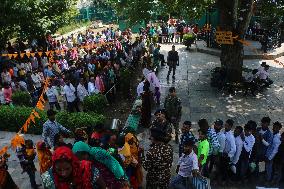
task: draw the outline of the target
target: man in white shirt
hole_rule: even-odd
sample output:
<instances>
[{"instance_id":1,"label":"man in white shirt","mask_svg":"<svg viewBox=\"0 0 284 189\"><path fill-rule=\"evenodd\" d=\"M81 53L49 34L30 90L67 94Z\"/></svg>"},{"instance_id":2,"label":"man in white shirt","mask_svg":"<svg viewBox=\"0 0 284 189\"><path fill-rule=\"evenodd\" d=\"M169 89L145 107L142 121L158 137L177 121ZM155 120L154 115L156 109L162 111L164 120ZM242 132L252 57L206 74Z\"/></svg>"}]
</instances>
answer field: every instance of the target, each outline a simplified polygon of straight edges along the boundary
<instances>
[{"instance_id":1,"label":"man in white shirt","mask_svg":"<svg viewBox=\"0 0 284 189\"><path fill-rule=\"evenodd\" d=\"M95 78L93 77L91 77L89 82L88 83L88 91L89 95L96 94L100 93L98 92L100 91L96 88L95 83Z\"/></svg>"},{"instance_id":2,"label":"man in white shirt","mask_svg":"<svg viewBox=\"0 0 284 189\"><path fill-rule=\"evenodd\" d=\"M50 108L48 109L53 109L54 107L54 105L59 112L61 109L60 104L59 106L58 100L57 98L59 94L58 93L55 87L55 86L50 85L47 89L46 93L46 97L47 96Z\"/></svg>"},{"instance_id":3,"label":"man in white shirt","mask_svg":"<svg viewBox=\"0 0 284 189\"><path fill-rule=\"evenodd\" d=\"M85 87L84 84L84 79L82 78L81 77L80 82L77 87L77 95L80 101L80 102L84 102L83 101L86 96L88 96L88 92Z\"/></svg>"},{"instance_id":4,"label":"man in white shirt","mask_svg":"<svg viewBox=\"0 0 284 189\"><path fill-rule=\"evenodd\" d=\"M241 181L244 181L244 179L249 168L249 161L252 150L255 143L255 138L252 134L253 129L256 127L256 123L255 122L251 120L244 126L244 134L243 132L240 136L243 142L242 149L237 165L237 169L238 177Z\"/></svg>"},{"instance_id":5,"label":"man in white shirt","mask_svg":"<svg viewBox=\"0 0 284 189\"><path fill-rule=\"evenodd\" d=\"M70 80L67 79L65 82L64 91L66 96L67 104L67 108L69 112L73 112L75 107L77 112L80 112L79 108L77 104L76 95L76 90L72 84L71 85Z\"/></svg>"},{"instance_id":6,"label":"man in white shirt","mask_svg":"<svg viewBox=\"0 0 284 189\"><path fill-rule=\"evenodd\" d=\"M281 143L281 138L280 131L282 127L282 124L278 121L273 124L273 140L271 144L272 145L269 145L267 150L266 155L267 160L265 164L266 175L266 179L269 183L270 182L272 178L273 168L273 159L278 151L278 149Z\"/></svg>"},{"instance_id":7,"label":"man in white shirt","mask_svg":"<svg viewBox=\"0 0 284 189\"><path fill-rule=\"evenodd\" d=\"M170 25L168 29L168 33L171 40L172 43L174 39L174 35L176 31L175 27L172 25Z\"/></svg>"},{"instance_id":8,"label":"man in white shirt","mask_svg":"<svg viewBox=\"0 0 284 189\"><path fill-rule=\"evenodd\" d=\"M270 66L269 65L265 65L264 68L265 69L261 69L257 72L256 76L257 75L260 80L264 85L264 87L269 87L273 82L269 77L269 73L268 71Z\"/></svg>"},{"instance_id":9,"label":"man in white shirt","mask_svg":"<svg viewBox=\"0 0 284 189\"><path fill-rule=\"evenodd\" d=\"M31 77L33 81L34 85L36 88L36 89L40 89L41 87L41 81L42 83L40 75L36 72L38 71L36 71L32 73Z\"/></svg>"},{"instance_id":10,"label":"man in white shirt","mask_svg":"<svg viewBox=\"0 0 284 189\"><path fill-rule=\"evenodd\" d=\"M243 135L243 128L241 126L237 126L234 131L235 142L236 146L236 151L232 159L232 164L231 169L234 174L238 173L237 172L237 164L239 160L240 156L241 155L244 142L243 141L241 135Z\"/></svg>"},{"instance_id":11,"label":"man in white shirt","mask_svg":"<svg viewBox=\"0 0 284 189\"><path fill-rule=\"evenodd\" d=\"M171 180L170 187L174 189L187 189L188 187L186 184L187 181L189 177L196 176L198 173L199 168L198 165L198 160L197 156L194 152L193 149L194 145L194 141L190 140L184 143L184 147L183 152L184 152L180 158L179 159L176 171L177 175Z\"/></svg>"},{"instance_id":12,"label":"man in white shirt","mask_svg":"<svg viewBox=\"0 0 284 189\"><path fill-rule=\"evenodd\" d=\"M230 166L230 162L231 163L236 152L236 147L235 138L233 134L232 129L234 122L233 120L229 119L228 119L225 124L225 134L226 138L225 142L225 146L222 159L221 161L222 161L224 166L221 168L224 170L220 171L223 173L223 181L226 182L228 178L229 174L228 169L229 171Z\"/></svg>"}]
</instances>

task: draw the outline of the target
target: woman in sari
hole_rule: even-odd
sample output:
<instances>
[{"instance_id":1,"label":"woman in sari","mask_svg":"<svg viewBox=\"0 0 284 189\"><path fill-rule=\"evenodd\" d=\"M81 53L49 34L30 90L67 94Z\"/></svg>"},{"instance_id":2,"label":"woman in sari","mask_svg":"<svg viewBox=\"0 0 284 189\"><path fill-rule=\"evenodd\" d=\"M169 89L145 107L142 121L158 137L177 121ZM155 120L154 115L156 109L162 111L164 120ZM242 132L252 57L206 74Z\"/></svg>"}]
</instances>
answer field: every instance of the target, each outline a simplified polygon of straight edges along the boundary
<instances>
[{"instance_id":1,"label":"woman in sari","mask_svg":"<svg viewBox=\"0 0 284 189\"><path fill-rule=\"evenodd\" d=\"M152 94L149 88L150 86L149 81L145 82L143 89L144 92L141 95L142 99L141 118L141 125L146 128L148 128L150 124L151 118L151 108L152 98Z\"/></svg>"},{"instance_id":2,"label":"woman in sari","mask_svg":"<svg viewBox=\"0 0 284 189\"><path fill-rule=\"evenodd\" d=\"M121 189L126 180L126 177L124 171L120 165L115 158L110 155L107 151L99 147L94 147L90 148L88 144L85 143L80 141L80 142L75 143L72 150L80 159L85 160L91 160L96 168L100 171L100 174L104 181L108 189Z\"/></svg>"},{"instance_id":3,"label":"woman in sari","mask_svg":"<svg viewBox=\"0 0 284 189\"><path fill-rule=\"evenodd\" d=\"M143 180L143 175L141 163L139 156L139 146L138 139L132 133L128 133L124 138L125 138L125 143L123 147L119 152L124 158L124 165L126 169L126 173L128 177L130 180L131 185L133 189L137 189L140 187L141 187Z\"/></svg>"},{"instance_id":4,"label":"woman in sari","mask_svg":"<svg viewBox=\"0 0 284 189\"><path fill-rule=\"evenodd\" d=\"M42 174L49 170L51 168L52 164L52 155L51 151L47 148L45 142L41 141L39 141L36 146L37 149L38 161L39 159L40 174Z\"/></svg>"},{"instance_id":5,"label":"woman in sari","mask_svg":"<svg viewBox=\"0 0 284 189\"><path fill-rule=\"evenodd\" d=\"M45 189L91 189L95 188L94 184L98 178L98 174L92 174L92 171L88 169L90 164L87 162L80 163L79 159L73 154L71 149L67 147L63 146L56 149L52 157L53 164L52 168L48 171L42 174L42 178L43 184Z\"/></svg>"}]
</instances>

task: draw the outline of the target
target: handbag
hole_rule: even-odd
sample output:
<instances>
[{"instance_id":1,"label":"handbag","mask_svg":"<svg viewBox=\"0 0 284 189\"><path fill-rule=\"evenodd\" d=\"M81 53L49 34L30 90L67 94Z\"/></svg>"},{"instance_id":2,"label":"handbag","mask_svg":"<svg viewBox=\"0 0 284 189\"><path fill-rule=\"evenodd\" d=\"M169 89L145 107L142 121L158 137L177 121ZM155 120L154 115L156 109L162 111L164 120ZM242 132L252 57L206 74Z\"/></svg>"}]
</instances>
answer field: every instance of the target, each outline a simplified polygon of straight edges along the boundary
<instances>
[{"instance_id":1,"label":"handbag","mask_svg":"<svg viewBox=\"0 0 284 189\"><path fill-rule=\"evenodd\" d=\"M193 189L211 189L210 181L211 180L205 177L199 176L196 177L192 177L191 180L191 185Z\"/></svg>"}]
</instances>

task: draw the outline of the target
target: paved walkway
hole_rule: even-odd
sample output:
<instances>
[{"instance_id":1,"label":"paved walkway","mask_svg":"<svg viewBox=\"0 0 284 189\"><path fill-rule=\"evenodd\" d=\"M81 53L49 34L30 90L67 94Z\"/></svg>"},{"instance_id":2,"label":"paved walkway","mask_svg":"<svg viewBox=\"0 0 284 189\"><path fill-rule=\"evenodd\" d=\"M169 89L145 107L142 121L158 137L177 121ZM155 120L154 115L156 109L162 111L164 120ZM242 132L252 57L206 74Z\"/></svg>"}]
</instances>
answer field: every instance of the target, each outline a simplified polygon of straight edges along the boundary
<instances>
[{"instance_id":1,"label":"paved walkway","mask_svg":"<svg viewBox=\"0 0 284 189\"><path fill-rule=\"evenodd\" d=\"M269 89L260 94L255 97L248 96L244 97L240 94L233 96L229 96L210 86L210 70L217 66L221 65L218 57L196 52L190 52L186 51L184 46L180 45L176 45L180 55L180 65L177 69L176 74L176 80L174 81L170 78L169 83L166 79L167 71L167 67L162 68L158 75L162 85L162 103L165 96L168 92L169 87L174 86L177 88L177 95L181 98L183 107L182 121L189 120L193 122L193 129L196 134L197 127L196 121L202 118L206 118L211 124L216 118L226 119L231 118L236 121L236 125L244 125L248 120L253 119L259 123L262 116L270 116L273 122L278 121L284 123L283 111L284 95L283 84L284 72L283 68L272 61L267 61L270 66L271 79L274 80L273 86ZM14 152L11 152L11 156L9 163L9 171L20 189L30 189L28 177L26 173L22 174L20 166ZM14 133L4 132L0 132L0 147L9 144L10 140ZM137 136L141 139L141 144L147 149L149 146L149 134L147 130ZM244 62L245 67L252 68L258 68L262 60L248 60ZM178 156L178 146L171 140L174 151L174 165L172 170L173 176L176 165ZM166 54L171 49L171 45L162 45L162 53ZM40 136L26 135L25 138L37 141L42 137ZM39 174L37 172L37 179L40 184ZM39 167L37 161L35 166ZM279 60L284 60L282 56Z\"/></svg>"}]
</instances>

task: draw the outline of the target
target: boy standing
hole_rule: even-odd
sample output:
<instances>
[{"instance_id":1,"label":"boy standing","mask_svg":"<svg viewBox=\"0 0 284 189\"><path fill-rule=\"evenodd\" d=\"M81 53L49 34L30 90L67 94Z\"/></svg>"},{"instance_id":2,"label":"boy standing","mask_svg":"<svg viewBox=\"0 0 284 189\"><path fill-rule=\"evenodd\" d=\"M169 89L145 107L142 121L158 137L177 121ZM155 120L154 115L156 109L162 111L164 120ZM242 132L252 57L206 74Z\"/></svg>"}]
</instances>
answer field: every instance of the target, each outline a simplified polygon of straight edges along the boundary
<instances>
[{"instance_id":1,"label":"boy standing","mask_svg":"<svg viewBox=\"0 0 284 189\"><path fill-rule=\"evenodd\" d=\"M190 140L194 142L195 145L196 140L193 134L190 130L191 130L191 125L192 125L190 121L186 121L183 123L182 130L181 128L182 134L180 139L179 150L179 156L180 158L183 152L185 142L189 141Z\"/></svg>"},{"instance_id":2,"label":"boy standing","mask_svg":"<svg viewBox=\"0 0 284 189\"><path fill-rule=\"evenodd\" d=\"M180 158L179 159L177 167L176 172L178 175L172 179L171 184L170 182L170 187L174 189L186 189L187 187L187 181L189 177L194 176L197 174L199 169L198 164L198 160L197 156L194 152L193 150L195 142L192 140L188 140L184 142L183 147L183 152Z\"/></svg>"},{"instance_id":3,"label":"boy standing","mask_svg":"<svg viewBox=\"0 0 284 189\"><path fill-rule=\"evenodd\" d=\"M202 176L203 175L206 168L206 163L209 152L209 143L206 136L207 136L207 133L203 130L199 130L199 134L198 151L198 161L199 167L201 171Z\"/></svg>"}]
</instances>

